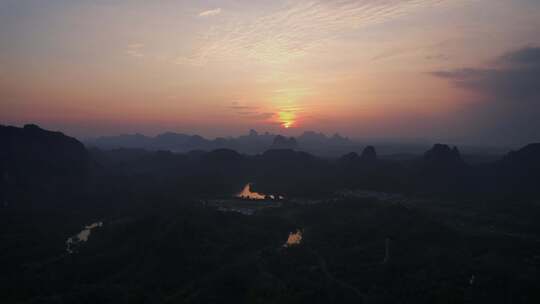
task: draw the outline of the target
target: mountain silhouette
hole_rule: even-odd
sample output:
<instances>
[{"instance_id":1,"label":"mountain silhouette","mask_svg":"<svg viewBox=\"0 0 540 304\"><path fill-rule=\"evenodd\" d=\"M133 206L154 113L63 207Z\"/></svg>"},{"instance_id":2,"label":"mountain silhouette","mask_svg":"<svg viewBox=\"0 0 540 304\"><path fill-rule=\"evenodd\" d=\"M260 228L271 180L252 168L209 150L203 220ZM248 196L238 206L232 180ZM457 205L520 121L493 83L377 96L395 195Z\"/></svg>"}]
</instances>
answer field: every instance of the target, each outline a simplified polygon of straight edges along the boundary
<instances>
[{"instance_id":1,"label":"mountain silhouette","mask_svg":"<svg viewBox=\"0 0 540 304\"><path fill-rule=\"evenodd\" d=\"M267 134L260 134L253 130L247 135L233 139L223 138L228 144L237 145L258 143L261 150L272 139L264 151L254 154L243 154L232 148L213 149L213 141L209 141L200 136L174 133L164 133L151 140L154 148L175 145L192 152L155 151L142 149L113 149L85 148L80 142L59 132L50 132L29 124L23 128L0 127L0 139L6 148L1 151L2 187L4 197L7 189L30 189L29 193L36 195L45 189L81 188L90 170L94 187L103 187L107 178L115 178L108 183L112 185L120 184L122 180L137 180L137 187L189 193L201 193L205 192L204 184L213 185L215 192L241 187L244 182L251 181L272 193L295 193L300 194L331 193L342 188L363 188L393 192L398 191L446 194L503 193L535 193L535 184L540 178L537 170L540 157L540 144L532 144L511 153L499 160L475 165L467 164L457 148L442 144L436 144L421 157L409 160L393 160L378 157L375 147L366 145L361 154L351 152L334 159L322 158L306 152L293 150L300 145L295 139ZM146 136L135 135L121 138L149 141ZM322 139L321 134L308 133L304 135ZM267 149L281 146L281 149Z\"/></svg>"},{"instance_id":2,"label":"mountain silhouette","mask_svg":"<svg viewBox=\"0 0 540 304\"><path fill-rule=\"evenodd\" d=\"M423 158L425 162L432 164L430 165L446 166L450 166L459 164L463 164L463 160L459 151L456 147L451 148L447 145L441 144L435 144L432 148L425 153Z\"/></svg>"},{"instance_id":3,"label":"mountain silhouette","mask_svg":"<svg viewBox=\"0 0 540 304\"><path fill-rule=\"evenodd\" d=\"M270 149L276 150L283 149L295 149L298 147L298 143L294 137L291 137L287 138L281 135L277 135L274 139L274 140Z\"/></svg>"},{"instance_id":4,"label":"mountain silhouette","mask_svg":"<svg viewBox=\"0 0 540 304\"><path fill-rule=\"evenodd\" d=\"M25 197L36 196L41 196L45 197L47 193L55 193L62 189L66 191L70 191L81 188L88 173L90 165L90 158L83 144L78 141L59 132L46 131L35 125L26 125L22 128L7 126L0 126L0 141L2 148L0 152L0 175L2 179L2 196L8 200L21 200Z\"/></svg>"},{"instance_id":5,"label":"mountain silhouette","mask_svg":"<svg viewBox=\"0 0 540 304\"><path fill-rule=\"evenodd\" d=\"M372 146L367 146L363 151L360 157L360 160L364 162L368 162L371 163L377 161L377 156L375 148Z\"/></svg>"},{"instance_id":6,"label":"mountain silhouette","mask_svg":"<svg viewBox=\"0 0 540 304\"><path fill-rule=\"evenodd\" d=\"M116 136L109 136L87 139L84 143L89 147L93 147L110 150L123 148L144 149L152 151L165 150L169 150L175 152L188 152L192 150L199 150L210 151L218 149L228 149L235 150L241 153L255 154L264 152L269 149L297 149L316 154L326 154L336 156L346 152L356 145L348 139L338 134L329 137L324 134L311 131L307 131L297 137L287 137L278 134L264 133L260 133L252 129L247 134L236 137L218 137L214 139L208 139L198 135L191 135L180 133L168 132L152 137L139 134L127 134Z\"/></svg>"}]
</instances>

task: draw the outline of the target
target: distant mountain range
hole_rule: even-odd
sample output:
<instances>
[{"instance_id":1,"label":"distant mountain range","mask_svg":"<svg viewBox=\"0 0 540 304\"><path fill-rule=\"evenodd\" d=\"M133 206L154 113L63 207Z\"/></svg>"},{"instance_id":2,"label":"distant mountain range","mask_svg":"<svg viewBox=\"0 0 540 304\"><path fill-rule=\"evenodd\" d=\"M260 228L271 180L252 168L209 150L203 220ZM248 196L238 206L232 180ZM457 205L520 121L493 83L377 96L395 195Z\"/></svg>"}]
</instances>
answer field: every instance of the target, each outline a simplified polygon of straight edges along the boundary
<instances>
[{"instance_id":1,"label":"distant mountain range","mask_svg":"<svg viewBox=\"0 0 540 304\"><path fill-rule=\"evenodd\" d=\"M325 150L326 152L334 150L343 151L353 148L359 148L360 144L338 134L331 136L327 136L322 133L308 131L297 137L287 137L280 135L268 133L268 132L261 134L254 130L250 130L249 134L236 137L219 137L215 139L207 139L201 136L169 132L152 137L147 136L140 134L128 134L113 136L100 137L86 140L85 145L105 149L132 148L145 149L153 151L164 150L175 152L186 152L196 150L200 150L209 151L217 149L232 149L242 153L254 154L263 152L270 149L297 149L312 152Z\"/></svg>"},{"instance_id":2,"label":"distant mountain range","mask_svg":"<svg viewBox=\"0 0 540 304\"><path fill-rule=\"evenodd\" d=\"M352 140L337 133L331 136L319 132L307 131L299 136L291 137L266 132L260 133L251 129L248 134L235 137L220 137L213 139L208 139L201 136L170 132L163 133L153 137L140 134L126 134L115 136L106 136L82 140L87 147L94 147L107 150L124 148L131 149L144 149L150 151L188 152L197 150L204 151L210 151L218 149L229 149L248 154L255 154L262 153L270 149L292 149L305 152L324 157L338 157L350 152L360 153L369 143L356 140ZM381 155L399 158L410 158L412 154L419 155L429 148L430 144L426 142L412 143L386 141L377 143L377 149Z\"/></svg>"},{"instance_id":3,"label":"distant mountain range","mask_svg":"<svg viewBox=\"0 0 540 304\"><path fill-rule=\"evenodd\" d=\"M397 160L408 159L421 155L432 146L431 142L418 140L414 141L401 140L353 140L337 133L331 136L316 131L306 131L297 137L290 137L266 132L260 133L251 129L248 134L235 137L220 137L213 139L208 139L202 136L170 132L163 133L153 137L140 134L126 134L114 136L106 136L82 140L86 146L107 150L124 148L131 149L142 149L150 151L169 151L178 153L194 151L210 151L218 149L230 149L246 154L259 154L271 149L290 149L307 152L317 156L335 158L351 152L361 153L365 147L375 144L379 155L384 158ZM493 161L512 149L501 147L481 147L468 145L466 146L460 145L465 159L475 162Z\"/></svg>"},{"instance_id":4,"label":"distant mountain range","mask_svg":"<svg viewBox=\"0 0 540 304\"><path fill-rule=\"evenodd\" d=\"M262 134L252 131L248 135L235 138L208 140L198 136L168 133L153 138L140 135L128 135L97 139L101 149L87 148L77 140L57 132L46 131L34 125L27 125L22 128L0 126L0 142L2 146L0 153L0 198L6 201L33 193L42 198L45 193L55 194L57 189L74 190L87 187L85 180L92 178L95 184L112 178L107 185L140 178L140 188L155 183L160 187L169 185L175 189L179 184L185 184L184 191L193 191L202 185L207 193L207 185L213 183L214 187L235 187L248 180L267 186L275 193L298 193L303 195L317 191L334 191L340 188L366 188L394 192L404 192L462 194L486 193L511 195L539 193L537 184L540 179L540 144L531 144L493 160L480 163L469 163L457 148L438 143L422 154L403 160L380 158L374 146L364 147L360 155L350 150L333 159L322 158L305 151L297 151L296 147L307 147L311 144L321 147L326 144L346 150L351 140L337 136L327 137L319 133L307 132L296 138L288 138L280 135ZM239 146L256 153L252 155L233 148ZM153 151L167 149L178 151Z\"/></svg>"}]
</instances>

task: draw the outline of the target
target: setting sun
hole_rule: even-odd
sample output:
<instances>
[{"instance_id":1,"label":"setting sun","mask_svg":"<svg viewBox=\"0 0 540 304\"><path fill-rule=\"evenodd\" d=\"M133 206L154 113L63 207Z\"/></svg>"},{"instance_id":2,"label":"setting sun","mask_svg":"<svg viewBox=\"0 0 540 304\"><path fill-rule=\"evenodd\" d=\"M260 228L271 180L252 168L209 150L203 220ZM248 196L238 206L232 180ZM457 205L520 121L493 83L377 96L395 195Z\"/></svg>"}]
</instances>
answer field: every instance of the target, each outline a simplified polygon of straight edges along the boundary
<instances>
[{"instance_id":1,"label":"setting sun","mask_svg":"<svg viewBox=\"0 0 540 304\"><path fill-rule=\"evenodd\" d=\"M294 112L288 111L281 111L283 112L279 112L279 123L280 121L282 127L288 129L294 126L294 125L296 121L296 116Z\"/></svg>"},{"instance_id":2,"label":"setting sun","mask_svg":"<svg viewBox=\"0 0 540 304\"><path fill-rule=\"evenodd\" d=\"M252 129L262 133L296 135L309 131L342 134L352 138L396 138L436 140L450 139L475 144L479 142L524 143L538 140L538 83L536 55L540 47L540 6L533 0L510 1L498 0L459 1L441 0L357 0L335 1L317 0L237 1L129 1L5 0L0 2L0 81L0 123L18 125L33 123L83 138L122 134L157 135L167 131L217 138L241 135ZM504 12L513 12L505 24L494 23Z\"/></svg>"}]
</instances>

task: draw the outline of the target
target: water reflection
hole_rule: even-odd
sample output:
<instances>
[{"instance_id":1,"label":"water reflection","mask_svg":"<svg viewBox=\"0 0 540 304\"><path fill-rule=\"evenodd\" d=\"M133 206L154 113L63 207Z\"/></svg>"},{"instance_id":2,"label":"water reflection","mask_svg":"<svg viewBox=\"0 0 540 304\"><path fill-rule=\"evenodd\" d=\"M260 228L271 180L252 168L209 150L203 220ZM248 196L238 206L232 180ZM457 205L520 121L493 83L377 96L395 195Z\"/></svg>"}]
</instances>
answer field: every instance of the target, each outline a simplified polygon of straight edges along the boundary
<instances>
[{"instance_id":1,"label":"water reflection","mask_svg":"<svg viewBox=\"0 0 540 304\"><path fill-rule=\"evenodd\" d=\"M292 232L290 233L286 242L283 246L284 247L290 247L300 245L302 240L302 232L299 228L296 232Z\"/></svg>"},{"instance_id":2,"label":"water reflection","mask_svg":"<svg viewBox=\"0 0 540 304\"><path fill-rule=\"evenodd\" d=\"M245 185L243 189L240 193L236 195L238 198L247 199L258 200L262 200L266 199L266 195L251 191L251 183L249 183Z\"/></svg>"},{"instance_id":3,"label":"water reflection","mask_svg":"<svg viewBox=\"0 0 540 304\"><path fill-rule=\"evenodd\" d=\"M88 239L93 229L103 226L103 222L95 222L90 225L86 226L83 230L76 235L68 238L66 241L66 251L71 254L75 252L75 247L81 243L81 242L85 242L89 240Z\"/></svg>"}]
</instances>

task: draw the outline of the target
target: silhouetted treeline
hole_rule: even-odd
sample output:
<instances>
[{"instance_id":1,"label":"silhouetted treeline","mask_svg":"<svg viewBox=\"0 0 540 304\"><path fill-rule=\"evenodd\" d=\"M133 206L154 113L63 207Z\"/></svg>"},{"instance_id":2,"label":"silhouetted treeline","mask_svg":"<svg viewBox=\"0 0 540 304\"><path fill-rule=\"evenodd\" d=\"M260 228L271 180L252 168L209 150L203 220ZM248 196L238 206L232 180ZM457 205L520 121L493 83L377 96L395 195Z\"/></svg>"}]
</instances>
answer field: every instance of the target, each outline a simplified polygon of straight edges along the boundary
<instances>
[{"instance_id":1,"label":"silhouetted treeline","mask_svg":"<svg viewBox=\"0 0 540 304\"><path fill-rule=\"evenodd\" d=\"M187 153L174 153L166 151L148 151L140 149L86 150L81 143L60 133L50 132L31 125L22 128L2 127L0 131L3 147L1 159L3 197L8 201L13 200L8 196L37 194L44 195L58 188L85 190L94 194L103 191L139 191L177 193L183 195L212 196L228 196L239 190L245 183L252 182L259 191L284 195L309 197L329 195L344 189L361 189L411 194L456 196L469 195L508 195L519 197L540 194L540 189L535 185L539 179L540 144L531 144L496 161L477 164L468 164L463 160L458 148L437 144L422 156L409 160L394 161L377 158L376 147L368 146L361 155L350 153L336 159L324 159L302 152L286 149L271 149L256 155L241 154L229 149L220 149L209 152L195 150ZM280 138L278 145L288 145L287 138Z\"/></svg>"}]
</instances>

